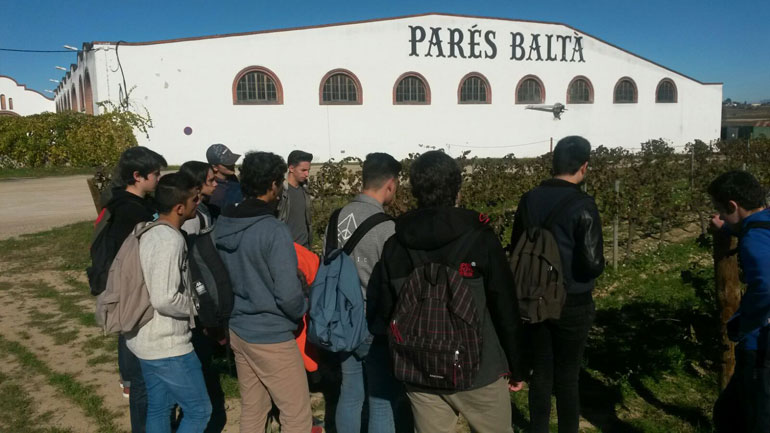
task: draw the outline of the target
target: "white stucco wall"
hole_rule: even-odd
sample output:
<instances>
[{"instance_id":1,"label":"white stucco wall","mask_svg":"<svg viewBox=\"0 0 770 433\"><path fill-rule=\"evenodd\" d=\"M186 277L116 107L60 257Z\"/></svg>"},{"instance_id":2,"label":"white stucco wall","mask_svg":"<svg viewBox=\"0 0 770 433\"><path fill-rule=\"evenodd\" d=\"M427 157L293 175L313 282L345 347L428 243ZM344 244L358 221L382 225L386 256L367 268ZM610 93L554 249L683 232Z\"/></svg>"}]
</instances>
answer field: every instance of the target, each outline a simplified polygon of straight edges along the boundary
<instances>
[{"instance_id":1,"label":"white stucco wall","mask_svg":"<svg viewBox=\"0 0 770 433\"><path fill-rule=\"evenodd\" d=\"M0 76L0 95L5 95L5 110L0 109L0 111L10 111L21 116L36 114L44 112L55 112L55 107L53 100L46 97L35 90L27 89L25 85L17 83L14 79L6 76ZM11 109L11 98L13 103L13 109Z\"/></svg>"},{"instance_id":2,"label":"white stucco wall","mask_svg":"<svg viewBox=\"0 0 770 433\"><path fill-rule=\"evenodd\" d=\"M139 142L161 152L171 164L204 157L206 146L221 141L240 154L248 150L267 150L286 156L291 149L301 148L315 154L317 160L353 155L361 157L372 151L387 151L398 157L421 150L420 144L448 149L453 156L468 148L478 156L501 156L512 152L519 156L540 155L548 150L550 140L577 133L586 137L595 145L634 147L651 138L664 138L679 147L695 139L707 141L720 137L722 84L702 84L563 25L439 15L432 15L362 23L145 45L119 45L120 59L134 108L142 114L146 108L154 121L149 140L140 135ZM529 47L531 33L582 36L584 62L511 61L511 32L521 32L528 37L525 47ZM515 88L521 78L532 73L544 82L547 104L566 103L567 84L577 75L589 77L594 89L594 104L569 104L561 120L554 120L550 113L531 111L515 103ZM485 51L484 32L494 30L497 55L494 59L439 58L426 56L430 27L464 29L466 55L469 28L475 25L482 31L480 51ZM233 105L232 82L240 70L251 65L266 67L275 73L283 86L284 105ZM91 73L94 101L109 100L117 102L122 81L113 44L96 44L83 58ZM319 89L323 75L339 67L352 71L362 83L363 105L344 106L319 105ZM393 105L392 94L396 78L410 70L424 75L431 89L431 105ZM461 78L470 72L479 72L489 80L493 102L488 105L458 105L457 93ZM638 104L613 104L613 90L619 78L629 76L637 83ZM655 89L662 78L672 79L678 89L678 103L655 104ZM410 26L420 25L429 33L418 47L419 56L411 56ZM189 137L182 131L188 126L194 131ZM568 44L568 59L573 45Z\"/></svg>"}]
</instances>

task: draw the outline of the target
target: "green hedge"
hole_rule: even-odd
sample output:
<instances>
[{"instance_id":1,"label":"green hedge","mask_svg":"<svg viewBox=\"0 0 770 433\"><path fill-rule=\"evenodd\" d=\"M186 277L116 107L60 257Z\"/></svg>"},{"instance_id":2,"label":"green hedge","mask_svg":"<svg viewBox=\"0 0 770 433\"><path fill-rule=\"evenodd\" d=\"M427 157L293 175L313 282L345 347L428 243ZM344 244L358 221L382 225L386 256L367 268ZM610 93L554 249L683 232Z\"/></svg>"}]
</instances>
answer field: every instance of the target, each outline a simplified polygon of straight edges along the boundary
<instances>
[{"instance_id":1,"label":"green hedge","mask_svg":"<svg viewBox=\"0 0 770 433\"><path fill-rule=\"evenodd\" d=\"M22 117L0 117L0 169L15 168L59 167L61 166L82 167L112 166L116 163L121 153L126 149L137 145L133 127L135 114L114 112L96 116L81 113L65 112L63 113L46 113Z\"/></svg>"}]
</instances>

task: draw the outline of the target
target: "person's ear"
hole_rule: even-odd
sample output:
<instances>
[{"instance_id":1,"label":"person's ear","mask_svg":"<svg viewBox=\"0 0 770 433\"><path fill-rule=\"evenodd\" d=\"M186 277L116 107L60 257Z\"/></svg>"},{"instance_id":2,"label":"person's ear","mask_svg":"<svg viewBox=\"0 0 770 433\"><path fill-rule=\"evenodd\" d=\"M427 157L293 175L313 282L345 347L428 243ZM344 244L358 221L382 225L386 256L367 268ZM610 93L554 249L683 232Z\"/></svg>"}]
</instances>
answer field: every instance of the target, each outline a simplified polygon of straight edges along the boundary
<instances>
[{"instance_id":1,"label":"person's ear","mask_svg":"<svg viewBox=\"0 0 770 433\"><path fill-rule=\"evenodd\" d=\"M586 173L588 165L588 161L586 161L581 167L581 172L584 177Z\"/></svg>"},{"instance_id":2,"label":"person's ear","mask_svg":"<svg viewBox=\"0 0 770 433\"><path fill-rule=\"evenodd\" d=\"M135 182L139 182L144 179L145 179L138 171L134 171L133 174L133 178Z\"/></svg>"},{"instance_id":3,"label":"person's ear","mask_svg":"<svg viewBox=\"0 0 770 433\"><path fill-rule=\"evenodd\" d=\"M738 205L736 201L730 200L727 205L726 210L728 215L731 214L732 214L737 211L738 207Z\"/></svg>"},{"instance_id":4,"label":"person's ear","mask_svg":"<svg viewBox=\"0 0 770 433\"><path fill-rule=\"evenodd\" d=\"M185 205L181 203L174 206L173 210L177 215L182 216L184 215L185 211Z\"/></svg>"}]
</instances>

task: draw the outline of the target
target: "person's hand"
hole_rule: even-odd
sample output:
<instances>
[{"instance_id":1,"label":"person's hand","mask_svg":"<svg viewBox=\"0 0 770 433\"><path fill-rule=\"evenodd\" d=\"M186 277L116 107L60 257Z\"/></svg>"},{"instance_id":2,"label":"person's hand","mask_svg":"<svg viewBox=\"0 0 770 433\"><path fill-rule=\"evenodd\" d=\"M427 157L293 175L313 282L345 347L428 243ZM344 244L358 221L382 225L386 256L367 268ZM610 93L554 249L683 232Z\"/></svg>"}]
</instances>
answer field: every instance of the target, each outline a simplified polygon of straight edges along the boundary
<instances>
[{"instance_id":1,"label":"person's hand","mask_svg":"<svg viewBox=\"0 0 770 433\"><path fill-rule=\"evenodd\" d=\"M509 386L509 391L513 392L517 392L523 389L523 381L513 381L513 380L509 378L509 383L508 388Z\"/></svg>"},{"instance_id":2,"label":"person's hand","mask_svg":"<svg viewBox=\"0 0 770 433\"><path fill-rule=\"evenodd\" d=\"M710 221L710 229L712 232L716 232L722 229L724 225L724 221L720 218L719 214L714 214L716 215L713 215Z\"/></svg>"}]
</instances>

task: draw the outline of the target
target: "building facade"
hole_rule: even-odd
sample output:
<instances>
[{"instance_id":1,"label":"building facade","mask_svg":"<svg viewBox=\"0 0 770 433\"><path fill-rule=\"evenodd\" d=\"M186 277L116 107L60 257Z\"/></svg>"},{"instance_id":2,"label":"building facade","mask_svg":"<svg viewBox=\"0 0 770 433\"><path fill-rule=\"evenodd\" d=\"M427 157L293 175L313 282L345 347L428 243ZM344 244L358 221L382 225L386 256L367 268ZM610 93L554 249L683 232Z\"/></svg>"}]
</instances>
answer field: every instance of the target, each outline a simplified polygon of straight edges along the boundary
<instances>
[{"instance_id":1,"label":"building facade","mask_svg":"<svg viewBox=\"0 0 770 433\"><path fill-rule=\"evenodd\" d=\"M28 115L55 111L55 104L53 100L34 90L27 88L24 84L20 84L11 77L0 75L0 116L24 116Z\"/></svg>"},{"instance_id":2,"label":"building facade","mask_svg":"<svg viewBox=\"0 0 770 433\"><path fill-rule=\"evenodd\" d=\"M148 138L139 134L140 143L161 152L172 164L202 158L207 145L223 142L235 151L264 150L286 155L297 147L314 153L317 160L364 155L372 151L387 151L399 157L433 148L443 149L455 156L468 149L476 156L533 156L548 152L551 140L574 134L585 135L594 145L638 147L641 142L660 137L677 146L697 139L709 141L720 137L722 83L703 83L563 24L439 14L413 16L303 28L136 43L96 42L85 44L55 93L57 109L74 109L98 114L106 105L124 106L153 120ZM559 103L567 109L558 117L547 111L551 105Z\"/></svg>"}]
</instances>

